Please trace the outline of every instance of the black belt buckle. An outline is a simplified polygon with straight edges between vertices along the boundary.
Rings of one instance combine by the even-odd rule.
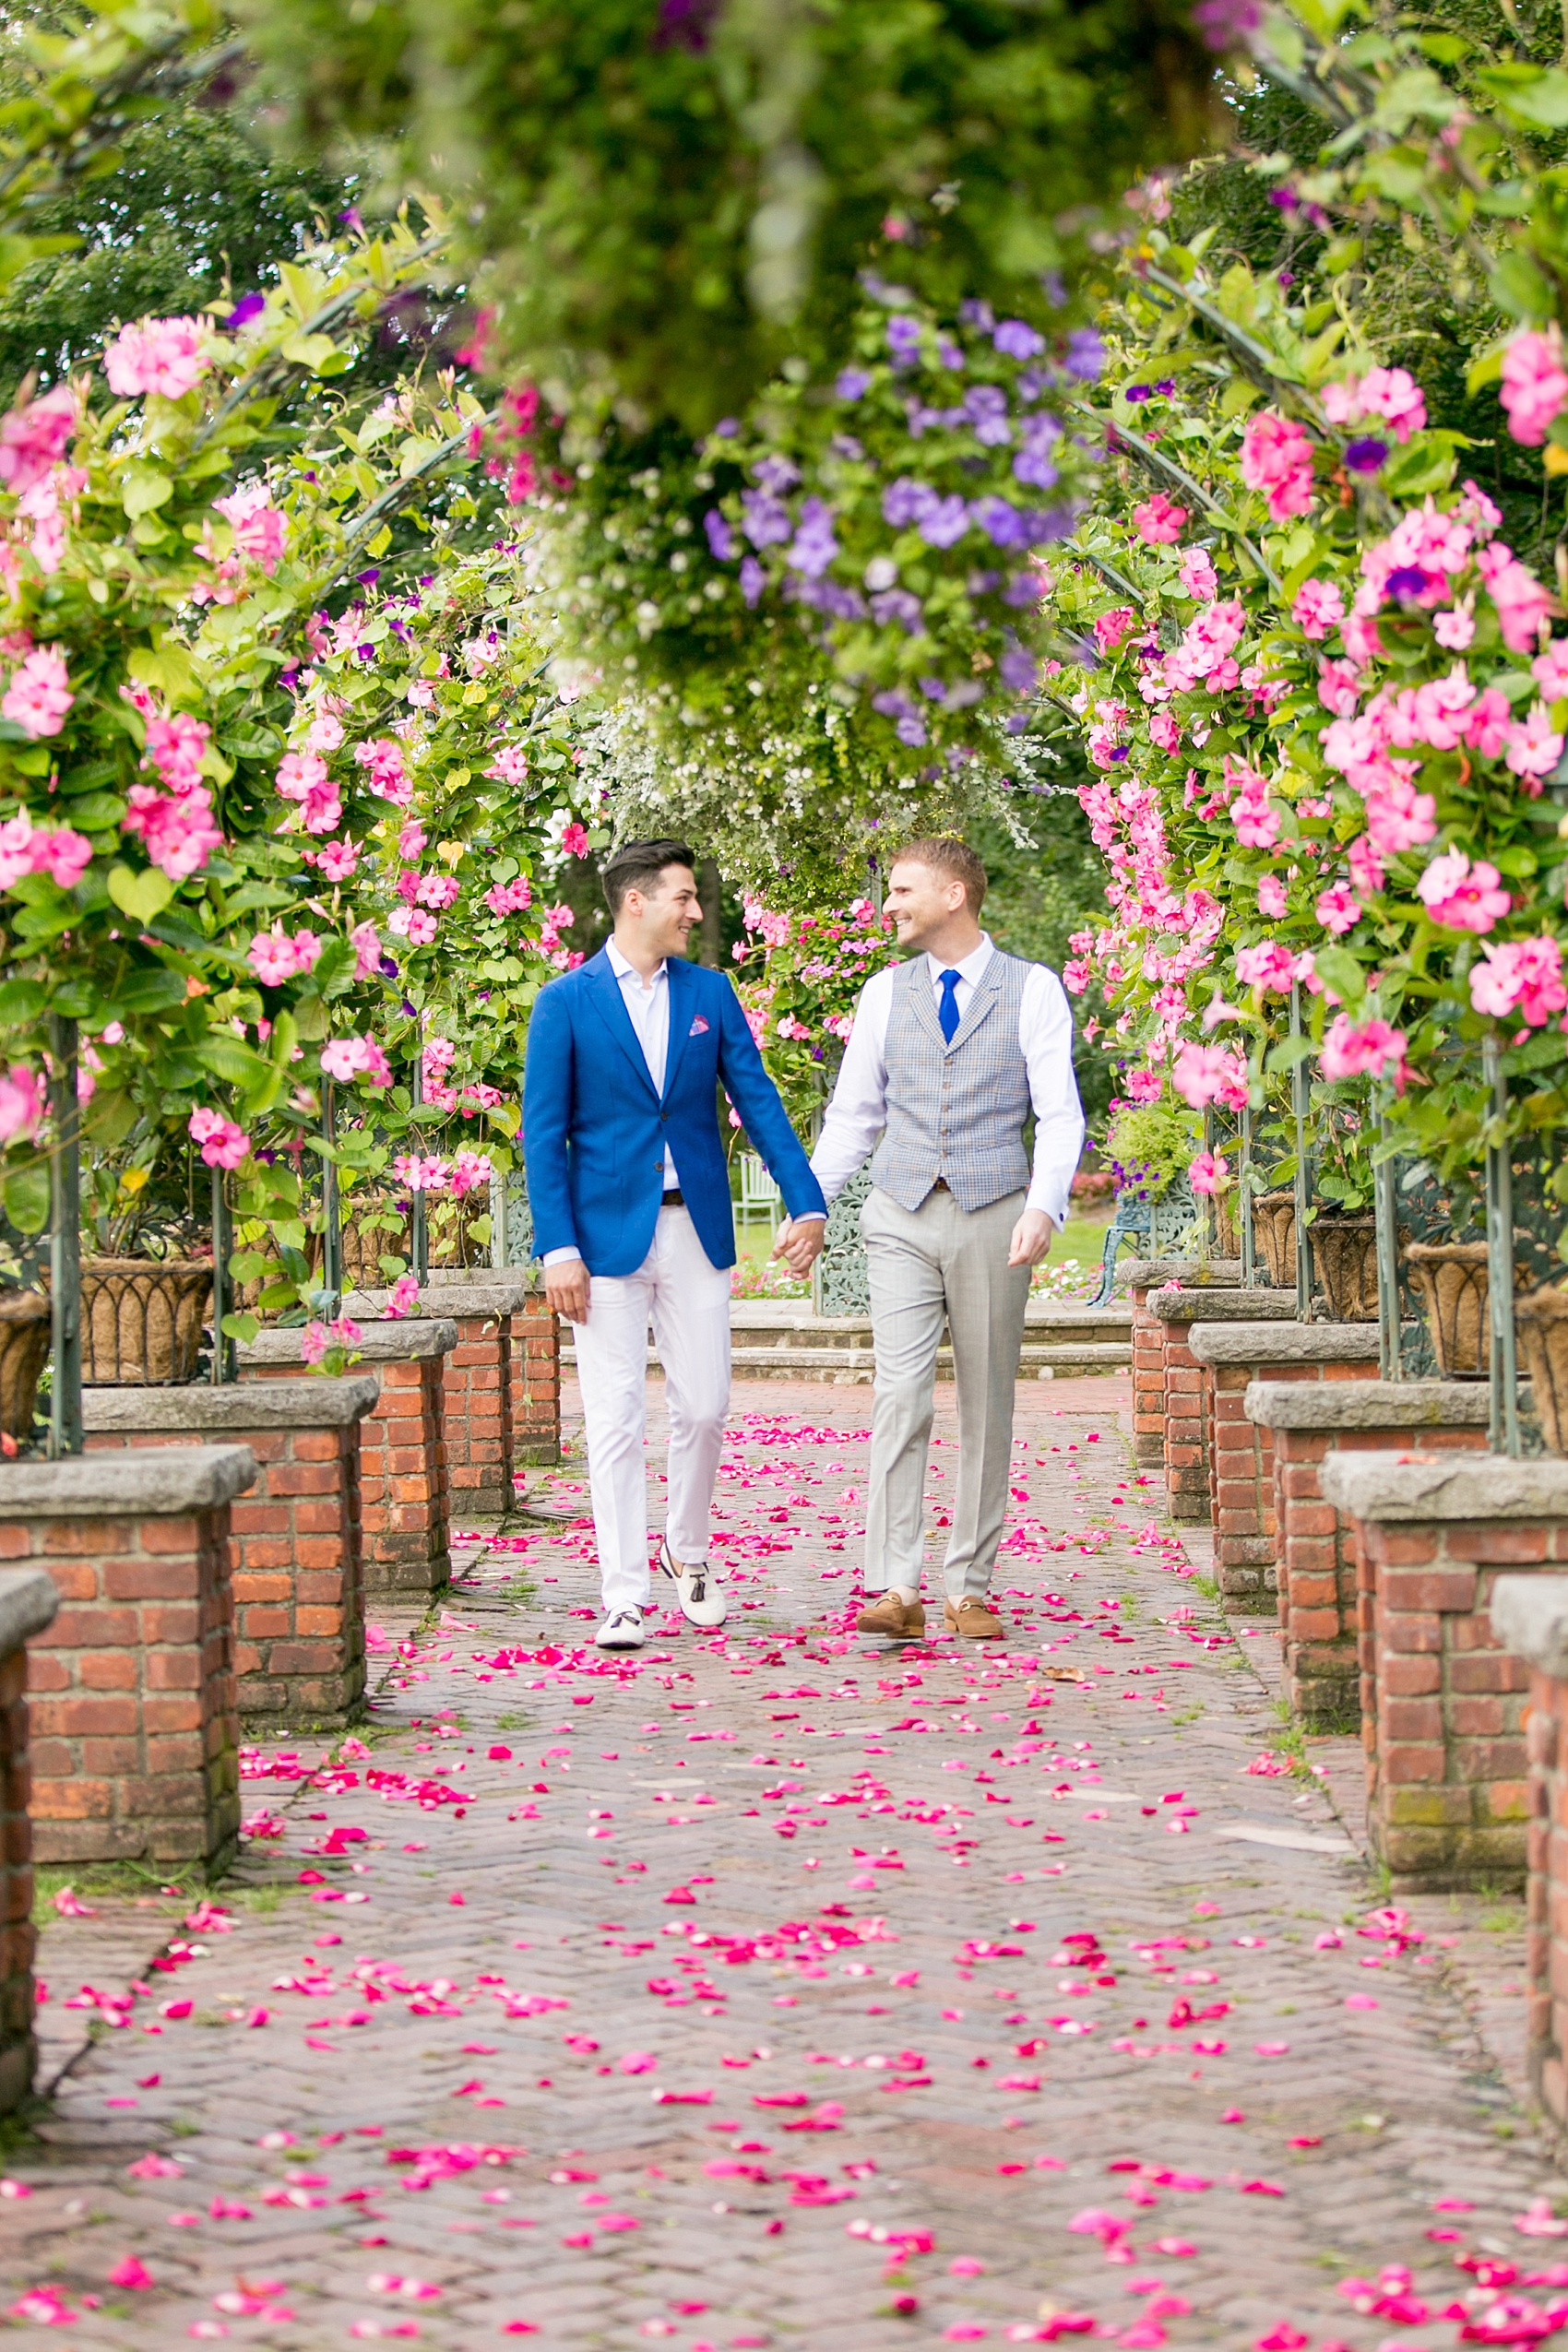
[[[678,1189],[665,1191],[662,1195],[661,1206],[665,1207],[684,1206],[683,1193]]]

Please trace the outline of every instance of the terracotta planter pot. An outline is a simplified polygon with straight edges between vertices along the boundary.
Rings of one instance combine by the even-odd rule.
[[[50,1301],[42,1292],[9,1289],[0,1294],[0,1431],[13,1439],[25,1439],[31,1431],[37,1384],[51,1345]]]
[[[1295,1236],[1296,1208],[1294,1191],[1281,1190],[1254,1196],[1253,1206],[1255,1238],[1274,1289],[1293,1289],[1297,1279],[1297,1258]]]
[[[1534,1401],[1547,1448],[1556,1455],[1568,1452],[1568,1292],[1546,1285],[1515,1304],[1515,1323],[1533,1387]]]
[[[1319,1219],[1310,1227],[1314,1270],[1325,1293],[1334,1321],[1345,1323],[1376,1321],[1379,1302],[1375,1220],[1369,1217]]]
[[[83,1260],[81,1274],[82,1377],[87,1386],[186,1384],[195,1377],[204,1324],[211,1300],[211,1261],[180,1260],[157,1263],[136,1258],[106,1257]]]
[[[1408,1243],[1403,1254],[1420,1301],[1441,1375],[1449,1378],[1484,1377],[1490,1367],[1490,1335],[1488,1255],[1485,1241],[1442,1244]]]

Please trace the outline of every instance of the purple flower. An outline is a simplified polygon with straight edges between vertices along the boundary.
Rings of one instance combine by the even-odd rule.
[[[872,707],[881,715],[894,718],[914,715],[914,707],[908,696],[900,689],[887,689],[872,695]]]
[[[749,609],[755,606],[766,583],[766,576],[764,568],[754,555],[747,554],[741,564],[740,584],[744,600]]]
[[[970,571],[966,579],[966,591],[972,599],[993,593],[1001,584],[1003,576],[999,571],[992,569],[975,569]]]
[[[839,550],[833,530],[833,512],[822,500],[813,497],[803,501],[797,533],[785,556],[787,566],[813,579],[820,578]]]
[[[1018,694],[1033,693],[1038,685],[1038,667],[1034,656],[1024,647],[1014,642],[1003,654],[997,666],[1004,684],[1012,692]]]
[[[930,504],[920,517],[918,527],[921,536],[929,545],[941,548],[951,547],[966,535],[971,525],[967,501],[956,494],[944,499],[932,494]]]
[[[1005,722],[1004,731],[1010,734],[1020,734],[1027,731],[1030,722],[1028,714],[1018,712],[1009,716]]]
[[[859,592],[828,579],[795,578],[787,583],[785,592],[791,600],[841,621],[857,621],[866,618],[866,605]]]
[[[1344,462],[1352,471],[1370,475],[1377,472],[1386,461],[1389,454],[1387,444],[1380,438],[1367,437],[1355,440],[1348,445],[1344,452]]]
[[[834,435],[829,445],[833,454],[849,462],[862,462],[865,457],[865,451],[862,444],[854,435],[841,433]]]
[[[1034,572],[1027,570],[1014,576],[1003,592],[1003,601],[1011,607],[1019,608],[1039,603],[1042,592],[1040,580]]]
[[[871,600],[872,615],[880,626],[897,621],[912,636],[924,635],[924,612],[919,598],[909,590],[895,588],[873,596]]]
[[[885,333],[894,368],[900,369],[914,364],[920,357],[921,330],[917,321],[898,315],[888,318]]]
[[[1174,378],[1166,377],[1157,381],[1154,389],[1160,397],[1169,397],[1174,394],[1176,386]]]
[[[1261,24],[1262,9],[1258,0],[1201,0],[1192,12],[1193,21],[1207,46],[1216,52],[1237,46]]]
[[[748,490],[742,493],[745,534],[756,548],[782,542],[790,537],[792,525],[788,510],[779,499],[762,490]]]
[[[716,561],[726,562],[731,561],[736,552],[734,534],[729,523],[717,507],[705,513],[704,525],[710,552]]]
[[[1385,583],[1385,595],[1398,600],[1419,598],[1428,589],[1429,575],[1421,566],[1413,565],[1397,567],[1388,574]]]
[[[1050,454],[1062,431],[1059,421],[1048,411],[1036,411],[1024,421],[1021,446],[1013,462],[1013,474],[1019,481],[1042,489],[1053,485],[1058,478],[1058,472]]]
[[[944,702],[946,695],[946,683],[939,676],[926,676],[918,681],[921,692],[929,700],[939,705]]]
[[[1146,402],[1151,396],[1151,386],[1145,384],[1126,386],[1123,398],[1130,403],[1136,404]]]
[[[976,438],[983,446],[1004,445],[1012,439],[1012,431],[1008,419],[1006,396],[997,386],[981,385],[971,387],[966,395],[962,407],[962,414],[972,425]]]
[[[774,496],[781,496],[799,483],[800,470],[788,457],[777,453],[769,453],[754,463],[751,469],[754,479],[763,491]]]
[[[739,431],[739,422],[737,419],[731,417],[719,421],[714,428],[715,438],[734,438]]]
[[[1028,517],[1000,494],[992,494],[972,503],[970,510],[972,519],[996,547],[1026,546],[1029,540]]]
[[[1065,365],[1068,373],[1081,381],[1096,382],[1105,368],[1107,355],[1104,344],[1094,329],[1079,328],[1069,333]]]
[[[928,740],[928,731],[924,721],[918,714],[911,712],[909,716],[901,718],[896,723],[896,732],[901,742],[910,747],[918,748],[925,745]]]
[[[976,299],[966,299],[959,303],[959,315],[963,323],[985,332],[991,331],[994,325],[994,316],[988,303]]]
[[[952,372],[962,372],[967,364],[965,354],[961,346],[950,338],[940,338],[938,344],[938,352],[941,364]]]
[[[884,518],[893,529],[901,529],[920,522],[921,517],[936,502],[935,494],[928,484],[908,477],[901,477],[889,485],[883,495],[882,509]]]
[[[255,291],[243,295],[222,323],[227,330],[236,330],[266,309],[266,296]]]
[[[858,402],[869,387],[872,378],[869,371],[857,367],[847,367],[839,373],[835,385],[835,398],[847,402]]]
[[[1043,337],[1021,320],[1004,320],[993,331],[992,339],[994,348],[1004,356],[1021,361],[1031,359],[1040,353],[1045,348]]]

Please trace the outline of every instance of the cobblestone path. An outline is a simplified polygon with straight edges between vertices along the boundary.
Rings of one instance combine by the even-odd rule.
[[[246,1859],[205,1911],[184,1898],[102,1901],[46,1932],[45,2076],[65,2070],[0,2193],[0,2263],[19,2341],[158,2348],[192,2337],[290,2352],[391,2337],[454,2352],[532,2334],[545,2346],[835,2352],[1096,2335],[1130,2346],[1447,2347],[1488,2301],[1497,2343],[1506,2299],[1557,2300],[1556,2174],[1470,2024],[1443,1938],[1389,1918],[1319,1779],[1279,1768],[1280,1725],[1253,1661],[1269,1633],[1233,1639],[1134,1476],[1110,1382],[1021,1389],[1004,1647],[891,1649],[850,1633],[870,1403],[865,1391],[752,1386],[738,1393],[720,1521],[736,1603],[723,1636],[699,1639],[670,1620],[639,1659],[604,1660],[585,1645],[595,1618],[581,1471],[552,1481],[534,1522],[481,1546],[443,1617],[419,1631],[386,1617],[385,1681],[364,1739],[253,1758]],[[938,1529],[956,1454],[945,1418],[931,1499]],[[1360,2312],[1339,2282],[1393,2272]]]

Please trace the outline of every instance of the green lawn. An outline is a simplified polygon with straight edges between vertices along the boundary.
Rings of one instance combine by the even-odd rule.
[[[1075,1260],[1083,1273],[1086,1285],[1092,1279],[1098,1287],[1099,1271],[1110,1212],[1098,1217],[1073,1218],[1054,1238],[1045,1265],[1053,1268]],[[754,1218],[749,1224],[736,1224],[737,1251],[742,1260],[760,1265],[768,1257],[773,1238],[765,1221]]]

